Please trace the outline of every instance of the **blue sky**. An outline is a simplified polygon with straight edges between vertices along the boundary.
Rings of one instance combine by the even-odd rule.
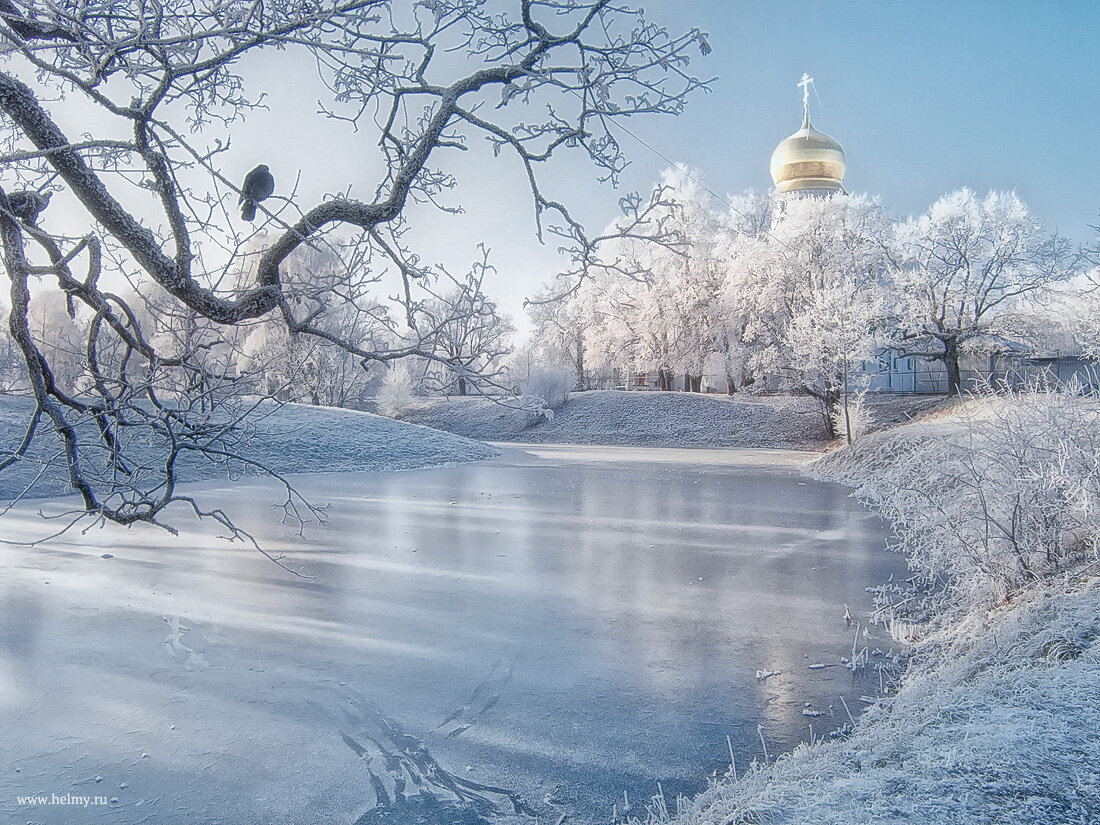
[[[651,13],[663,17],[675,8],[677,18],[708,29],[715,50],[705,64],[718,78],[711,95],[697,101],[679,121],[645,125],[646,139],[662,151],[700,169],[717,192],[769,187],[767,161],[776,142],[799,126],[800,100],[796,82],[804,70],[814,76],[822,104],[811,103],[815,125],[841,141],[848,155],[848,188],[880,195],[884,204],[900,214],[920,211],[943,192],[965,185],[977,189],[1015,189],[1038,215],[1078,242],[1095,237],[1088,225],[1100,223],[1100,158],[1096,148],[1100,134],[1100,2],[1017,2],[727,2],[702,0],[652,4]],[[653,170],[655,163],[639,154],[637,164]]]
[[[801,96],[796,84],[804,71],[814,75],[820,100],[810,99],[814,124],[843,143],[848,157],[847,188],[876,195],[896,215],[919,213],[943,193],[966,185],[976,190],[1014,189],[1038,217],[1076,242],[1094,243],[1100,214],[1100,1],[1086,0],[1053,3],[964,1],[730,2],[723,0],[668,0],[646,4],[650,16],[674,27],[698,26],[709,32],[714,53],[692,66],[700,76],[718,76],[710,94],[696,98],[680,118],[633,120],[627,125],[656,151],[623,137],[633,161],[622,188],[647,190],[668,164],[656,153],[697,169],[709,187],[720,194],[771,188],[768,164],[774,145],[801,125]],[[505,274],[490,286],[524,329],[521,298],[549,275],[554,265],[553,255],[497,240],[498,262]],[[589,222],[613,217],[616,193],[587,188],[581,193]]]
[[[848,156],[847,188],[876,195],[898,216],[919,213],[943,193],[966,185],[976,190],[1015,189],[1036,215],[1077,243],[1095,243],[1100,209],[1100,0],[1059,0],[1055,2],[808,0],[651,0],[645,4],[651,18],[679,32],[695,26],[709,31],[713,54],[693,61],[692,72],[715,79],[711,93],[695,97],[681,118],[635,118],[626,125],[653,149],[620,136],[633,161],[617,190],[596,183],[594,173],[580,156],[561,157],[543,178],[544,193],[568,204],[596,231],[615,217],[622,191],[649,190],[672,160],[695,168],[710,188],[722,195],[770,189],[769,158],[776,144],[800,126],[801,98],[796,83],[804,71],[814,76],[820,101],[811,102],[814,125],[842,142]],[[410,212],[423,261],[439,261],[458,274],[477,258],[481,241],[491,248],[498,271],[485,285],[524,334],[528,325],[522,302],[564,265],[553,238],[540,247],[534,236],[531,201],[519,163],[505,153],[495,159],[480,139],[466,152],[440,153],[437,164],[457,175],[460,185],[447,200],[466,209],[453,218],[418,208]],[[269,49],[255,57],[270,107],[233,126],[231,151],[224,155],[225,174],[238,181],[259,161],[271,165],[279,195],[300,183],[294,200],[305,207],[334,191],[369,198],[379,179],[374,136],[316,116],[316,100],[326,93],[306,64]],[[86,108],[68,103],[52,107],[70,133],[80,133]]]

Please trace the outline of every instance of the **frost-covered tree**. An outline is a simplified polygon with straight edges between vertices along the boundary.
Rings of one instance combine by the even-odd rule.
[[[245,384],[282,400],[329,406],[349,406],[361,400],[374,376],[367,362],[332,340],[356,340],[374,350],[382,350],[391,346],[399,333],[386,305],[363,294],[351,301],[342,288],[348,263],[328,248],[299,247],[284,263],[284,278],[288,285],[288,300],[299,312],[314,311],[324,335],[306,335],[293,331],[277,317],[266,317],[256,322],[237,326],[233,330],[242,341],[236,348],[234,361],[237,373]]]
[[[635,272],[629,275],[621,269],[609,267],[593,267],[581,283],[572,300],[581,319],[584,333],[582,343],[588,363],[609,366],[627,372],[637,369],[636,348],[639,337],[636,289],[638,285]]]
[[[740,277],[734,266],[744,253],[745,247],[754,248],[767,233],[772,221],[772,203],[770,198],[751,191],[730,201],[715,253],[720,262],[722,279],[717,291],[717,351],[724,371],[727,394],[733,394],[740,388],[754,383],[753,368],[753,356],[757,350],[748,334],[749,326],[759,311],[747,279]]]
[[[1100,240],[1086,253],[1087,270],[1076,310],[1077,321],[1075,330],[1082,353],[1100,361]],[[1100,225],[1096,229],[1100,235]]]
[[[540,366],[568,367],[575,377],[574,389],[585,389],[585,322],[582,304],[574,292],[562,297],[555,285],[550,284],[537,291],[526,304],[532,327],[531,339],[525,354],[531,361],[529,367]],[[531,368],[527,368],[525,380],[530,377]]]
[[[169,397],[182,395],[198,401],[200,410],[206,410],[236,392],[241,365],[236,349],[242,334],[238,328],[219,325],[188,306],[175,300],[156,284],[146,283],[140,289],[141,294],[130,294],[125,297],[144,336],[162,357],[151,365],[149,381],[154,390]],[[117,337],[103,336],[102,346],[110,349],[111,360],[118,362],[125,357],[125,345]]]
[[[423,304],[418,312],[424,326],[415,332],[439,366],[429,370],[429,383],[445,393],[453,391],[460,396],[466,396],[473,378],[480,376],[495,380],[503,374],[503,358],[510,353],[514,326],[508,317],[499,313],[496,304],[485,295],[481,286],[485,276],[494,270],[488,263],[488,251],[482,247],[482,261],[476,262],[464,280],[457,281],[449,291]]]
[[[87,386],[84,381],[88,376],[84,368],[84,342],[88,320],[79,313],[79,307],[57,291],[42,291],[31,299],[26,315],[26,326],[31,340],[51,365],[51,380],[66,393],[78,393]]]
[[[713,197],[702,185],[698,174],[681,167],[665,173],[663,184],[673,205],[668,227],[677,235],[678,246],[648,245],[656,293],[664,302],[662,315],[667,332],[672,368],[684,374],[685,390],[700,392],[704,367],[710,357],[720,350],[721,325],[717,298],[726,272],[717,252],[722,246],[724,228],[713,206]]]
[[[3,183],[0,192],[0,242],[11,288],[10,330],[23,358],[38,410],[28,422],[25,446],[48,429],[61,439],[64,469],[87,514],[122,523],[153,520],[175,500],[198,506],[177,492],[176,459],[182,452],[226,461],[233,427],[213,428],[186,395],[162,397],[148,377],[161,369],[204,370],[186,346],[182,356],[164,356],[141,327],[132,304],[109,284],[127,277],[136,289],[153,282],[174,301],[207,320],[228,327],[274,316],[290,333],[328,343],[369,364],[416,356],[449,367],[433,326],[418,316],[440,273],[424,265],[410,238],[430,237],[434,224],[459,206],[446,202],[456,152],[484,147],[516,164],[533,200],[537,233],[556,227],[582,269],[591,258],[593,242],[540,170],[568,151],[588,158],[601,178],[616,180],[626,161],[610,125],[620,117],[680,113],[689,94],[705,85],[690,73],[689,59],[710,49],[699,30],[673,35],[638,11],[608,0],[435,0],[413,3],[367,0],[256,3],[249,0],[56,0],[5,0],[0,22],[0,98]],[[277,192],[258,205],[257,219],[271,234],[252,266],[241,266],[253,226],[237,219],[241,180],[226,167],[249,168],[263,158],[243,157],[234,131],[266,102],[265,95],[315,69],[330,93],[319,104],[334,128],[360,136],[370,178],[348,180],[349,165],[334,157],[326,181],[313,181],[311,202],[294,194],[293,170],[275,170]],[[81,351],[93,387],[78,397],[54,381],[53,365],[28,328],[29,281],[44,276],[92,319]],[[394,315],[416,334],[391,347],[345,335],[327,321],[343,302],[364,306],[393,295]],[[299,247],[329,245],[347,265],[336,288],[288,280],[286,262]],[[121,474],[123,452],[139,441],[158,444],[162,453],[148,472]],[[311,96],[307,112],[281,111],[288,132],[318,109]],[[246,281],[229,284],[224,274],[247,271]],[[407,231],[419,220],[430,228],[418,234]]]
[[[398,418],[412,406],[414,399],[413,387],[415,380],[407,361],[400,361],[392,364],[387,370],[376,397],[378,412],[383,415],[393,418]]]
[[[880,261],[872,261],[869,269],[851,271],[824,288],[813,292],[792,318],[784,334],[784,341],[803,384],[822,399],[824,413],[829,416],[827,430],[832,436],[842,432],[851,444],[853,429],[850,405],[853,376],[863,361],[871,358],[886,338],[881,332],[885,306],[881,287],[876,276],[882,272]]]
[[[1092,284],[1085,292],[1082,299],[1079,333],[1082,351],[1093,359],[1100,359],[1100,267],[1091,271],[1089,277]]]
[[[768,231],[742,235],[729,249],[732,256],[725,291],[727,313],[746,319],[742,340],[751,352],[750,363],[757,372],[782,375],[801,390],[821,399],[823,420],[827,433],[834,434],[833,409],[845,400],[851,375],[878,345],[877,331],[882,325],[882,283],[886,270],[883,247],[889,225],[882,209],[867,196],[842,194],[824,198],[792,198],[775,208]]]
[[[623,236],[605,245],[603,262],[589,273],[587,281],[581,285],[579,301],[585,347],[619,365],[657,373],[659,389],[672,389],[674,372],[684,373],[686,389],[700,391],[704,363],[718,349],[719,326],[716,300],[723,273],[716,253],[721,235],[720,220],[711,207],[711,198],[692,172],[682,167],[666,171],[650,198],[656,205],[649,217],[659,229],[648,237]]]
[[[1017,301],[1071,276],[1068,242],[1045,229],[1013,192],[991,192],[982,199],[966,188],[941,197],[923,215],[898,223],[891,245],[899,332],[898,343],[906,353],[941,361],[946,368],[949,394],[961,392],[960,355],[964,347],[991,333],[1013,336],[1012,328],[998,328],[998,323]]]

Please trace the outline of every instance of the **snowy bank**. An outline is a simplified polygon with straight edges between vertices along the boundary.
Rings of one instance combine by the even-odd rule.
[[[486,459],[500,454],[493,447],[463,437],[370,414],[343,409],[263,402],[242,423],[239,443],[241,455],[280,474],[355,471],[402,470]],[[59,440],[42,427],[27,457],[0,473],[0,501],[21,496],[29,486],[33,498],[71,493],[63,468],[59,466]],[[34,407],[32,398],[0,395],[0,458],[5,457],[18,445]],[[194,481],[227,477],[226,465],[181,458],[181,480]],[[261,471],[257,467],[237,462],[231,468],[235,475],[258,475]],[[147,459],[152,461],[157,454],[150,448]]]
[[[819,448],[824,442],[824,429],[817,403],[813,398],[799,397],[752,398],[670,392],[592,391],[572,394],[563,405],[553,411],[553,418],[542,418],[483,399],[467,398],[439,399],[424,403],[402,415],[402,420],[485,440],[659,447],[764,447]]]
[[[1100,498],[1100,409],[1095,400],[1054,393],[1037,393],[974,400],[950,415],[876,434],[816,461],[814,474],[857,487],[859,496],[894,522],[896,547],[905,553],[914,572],[933,587],[913,597],[924,609],[917,623],[898,623],[915,639],[914,656],[896,695],[868,709],[845,740],[804,745],[773,762],[721,779],[695,801],[679,804],[679,821],[689,825],[730,825],[743,822],[828,823],[1094,822],[1100,818],[1100,584],[1097,574],[1097,502]]]
[[[795,823],[957,823],[1022,822],[1063,823],[1093,822],[1100,813],[1100,644],[1100,590],[1094,582],[1075,592],[1061,594],[1056,588],[1028,594],[1021,602],[966,623],[925,643],[936,647],[912,665],[897,696],[867,710],[847,740],[804,746],[766,766],[754,766],[735,781],[722,781],[683,809],[680,822],[691,825],[772,822]]]
[[[818,400],[803,396],[755,396],[745,393],[732,396],[675,392],[631,391],[589,391],[573,394],[547,418],[518,407],[520,400],[509,406],[481,398],[446,398],[420,402],[400,416],[402,420],[482,440],[550,443],[654,447],[775,448],[820,450],[827,442]],[[868,396],[867,404],[875,424],[885,426],[942,405],[940,397]]]

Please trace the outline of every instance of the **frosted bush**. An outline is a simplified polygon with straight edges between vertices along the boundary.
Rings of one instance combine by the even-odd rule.
[[[544,366],[534,369],[524,387],[524,394],[542,399],[549,408],[556,408],[565,403],[575,383],[575,377],[570,371],[557,367]]]
[[[1084,556],[1095,555],[1100,527],[1100,407],[1095,400],[1066,392],[1044,391],[984,397],[981,404],[964,407],[958,427],[931,431],[871,472],[858,492],[894,523],[898,548],[908,556],[911,566],[928,580],[943,583],[954,604],[963,608],[1004,599]]]
[[[846,410],[843,401],[834,406],[831,415],[833,430],[837,438],[846,439],[848,443],[853,443],[869,431],[873,425],[874,421],[872,412],[865,403],[864,394],[849,397]]]
[[[380,414],[392,418],[397,418],[409,410],[413,403],[413,376],[408,366],[400,362],[391,365],[383,379],[376,400],[377,408]]]

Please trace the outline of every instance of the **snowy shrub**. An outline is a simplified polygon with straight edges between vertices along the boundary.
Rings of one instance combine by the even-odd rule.
[[[524,391],[526,395],[541,398],[549,408],[559,407],[568,399],[570,391],[575,383],[575,377],[570,371],[557,367],[550,367],[544,366],[533,370],[530,377],[525,384]]]
[[[398,362],[391,365],[384,378],[376,399],[377,407],[380,414],[392,418],[397,418],[409,410],[413,402],[413,377],[409,367],[404,363]]]
[[[863,394],[849,396],[846,406],[843,400],[834,406],[831,414],[834,432],[837,438],[845,439],[849,443],[853,443],[869,431],[874,423],[873,414],[866,404]]]
[[[1100,531],[1100,407],[1094,399],[1067,392],[1041,391],[997,396],[989,395],[962,410],[957,426],[929,430],[922,438],[906,442],[894,459],[871,471],[858,492],[894,523],[898,548],[907,554],[912,567],[930,581],[940,582],[957,606],[968,607],[1003,599],[1086,555],[1095,555]]]

